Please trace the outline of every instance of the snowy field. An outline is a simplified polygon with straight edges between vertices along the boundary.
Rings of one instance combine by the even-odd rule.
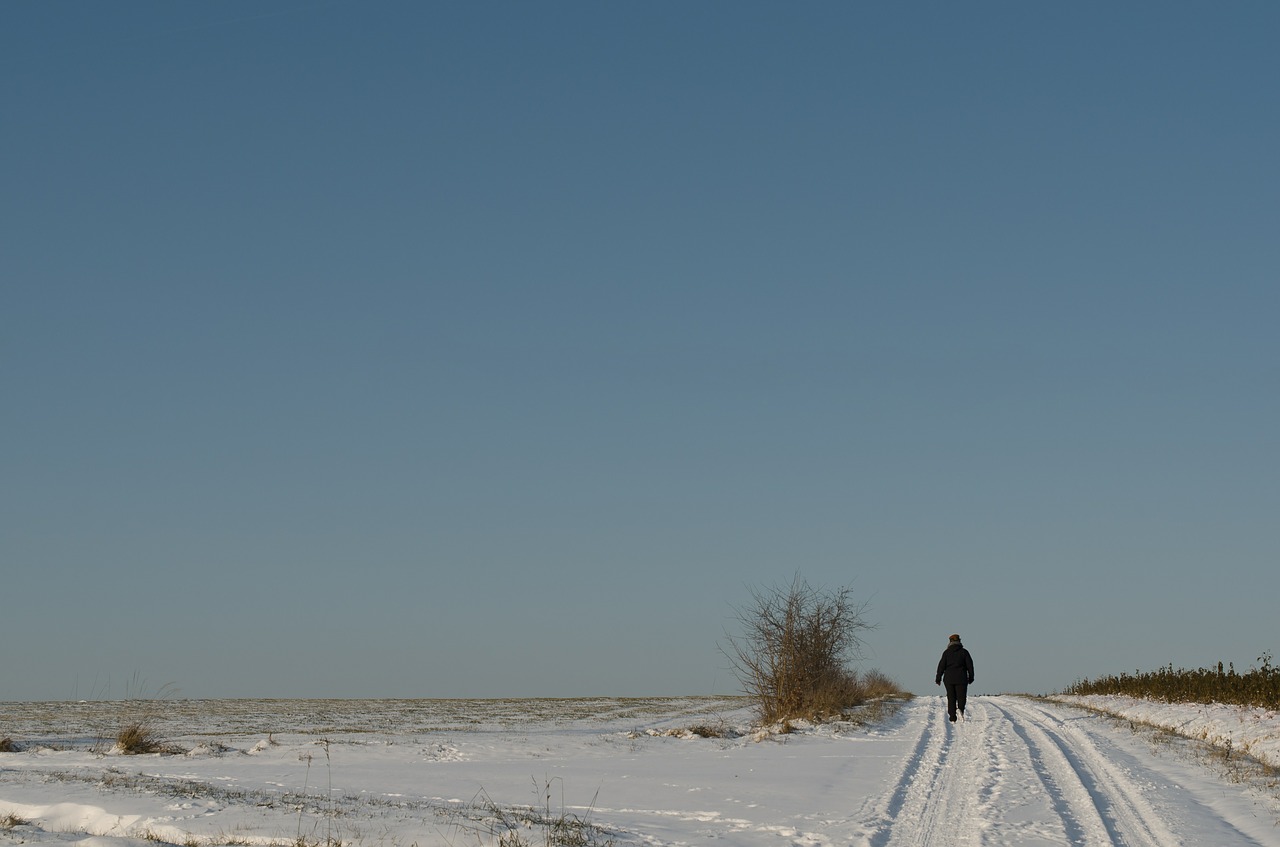
[[[1190,706],[1181,723],[1194,735],[1221,740],[1240,730],[1232,756],[1059,702],[1001,696],[971,698],[966,720],[951,726],[938,697],[916,698],[870,724],[840,723],[769,735],[751,733],[747,704],[738,698],[428,701],[180,701],[153,703],[146,717],[179,753],[125,756],[102,741],[142,706],[118,703],[0,703],[0,735],[16,742],[18,751],[0,754],[0,842],[99,847],[337,844],[347,847],[427,847],[514,843],[542,845],[557,824],[587,822],[589,843],[623,845],[854,845],[858,847],[925,847],[932,845],[1280,846],[1280,809],[1274,776],[1240,758],[1244,744],[1260,754],[1277,749],[1280,716]],[[1092,703],[1118,713],[1145,708],[1143,703]],[[1164,706],[1157,718],[1178,722]]]

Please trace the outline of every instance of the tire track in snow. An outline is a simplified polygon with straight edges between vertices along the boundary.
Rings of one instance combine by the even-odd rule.
[[[861,816],[869,831],[866,847],[957,847],[977,843],[975,831],[966,825],[974,816],[974,807],[981,804],[983,794],[990,794],[991,768],[984,765],[988,722],[983,708],[971,700],[968,719],[951,727],[937,698],[922,698],[911,706],[921,714],[914,720],[922,727],[916,743],[892,789],[877,797]]]
[[[992,704],[1010,723],[1015,733],[1026,745],[1034,769],[1064,827],[1069,843],[1105,847],[1172,847],[1183,844],[1130,780],[1099,751],[1091,738],[1051,712],[1028,703],[1012,702]]]
[[[897,775],[892,789],[867,801],[858,816],[860,820],[864,820],[871,835],[867,844],[879,847],[885,843],[894,821],[905,802],[905,798],[910,785],[922,768],[926,768],[926,758],[936,754],[933,749],[937,747],[933,742],[936,730],[928,714],[917,716],[921,708],[917,700],[904,707],[910,713],[903,727],[918,727],[919,731],[911,752],[903,761],[903,768]]]
[[[849,843],[862,847],[1058,847],[1195,847],[1231,844],[1258,846],[1280,843],[1253,809],[1225,801],[1229,792],[1194,780],[1185,789],[1183,765],[1146,758],[1143,751],[1126,749],[1096,718],[1018,696],[970,698],[968,721],[949,727],[938,698],[921,698],[908,706],[896,746],[904,755],[896,769],[885,773],[881,791],[865,800],[849,821]]]

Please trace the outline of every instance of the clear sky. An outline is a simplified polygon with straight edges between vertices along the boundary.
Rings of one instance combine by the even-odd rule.
[[[818,586],[852,585],[873,624],[863,662],[926,694],[948,633],[959,631],[976,657],[979,692],[1060,690],[1082,676],[1233,660],[1241,668],[1280,646],[1275,620],[1280,577],[1280,6],[1274,4],[139,2],[33,2],[0,4],[0,590],[0,701],[124,694],[127,680],[196,697],[663,695],[735,691],[718,646],[750,588],[803,578]]]

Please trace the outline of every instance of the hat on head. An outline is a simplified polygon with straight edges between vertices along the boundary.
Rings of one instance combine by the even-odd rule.
[[[961,639],[959,634],[952,634],[949,638],[949,642],[959,642]]]

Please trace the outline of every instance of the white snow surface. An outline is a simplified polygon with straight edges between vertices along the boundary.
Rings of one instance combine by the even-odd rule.
[[[0,842],[111,847],[251,845],[338,844],[348,847],[426,847],[495,844],[510,825],[525,845],[547,844],[547,824],[521,822],[531,811],[545,818],[583,820],[594,826],[593,843],[601,845],[853,845],[857,847],[926,847],[930,845],[1116,845],[1139,847],[1280,845],[1280,804],[1272,778],[1227,769],[1232,759],[1082,708],[1077,703],[1186,730],[1195,737],[1233,741],[1233,750],[1274,756],[1280,727],[1278,715],[1225,707],[1171,706],[1110,698],[970,697],[966,718],[951,725],[940,697],[917,697],[869,723],[800,724],[791,734],[753,732],[746,702],[737,698],[700,698],[474,701],[180,701],[153,705],[145,721],[182,753],[123,755],[101,740],[114,723],[128,718],[120,704],[0,704],[0,737],[11,737],[20,749],[0,756]],[[730,732],[707,738],[690,730],[704,726]]]
[[[1059,695],[1054,700],[1081,705],[1119,717],[1156,726],[1190,738],[1202,740],[1233,752],[1243,753],[1276,768],[1280,768],[1280,713],[1272,710],[1215,703],[1207,704],[1170,703],[1129,697],[1094,695]]]

